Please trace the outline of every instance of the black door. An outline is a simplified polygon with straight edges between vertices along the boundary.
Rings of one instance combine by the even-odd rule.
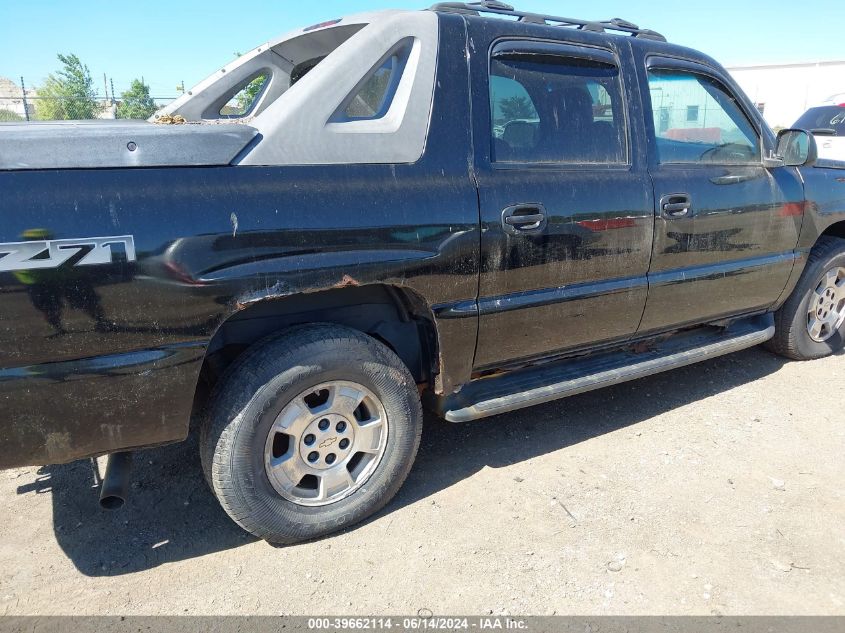
[[[485,50],[482,42],[491,41],[489,61],[484,54],[474,57],[475,139],[482,228],[482,265],[479,297],[480,327],[475,367],[481,369],[630,337],[639,326],[647,294],[647,275],[653,238],[653,201],[644,156],[635,150],[643,145],[638,128],[628,125],[631,100],[620,74],[619,50],[549,41],[496,40],[494,28],[516,28],[507,24],[483,27],[489,32],[469,34],[477,50]],[[559,35],[561,29],[548,28],[549,34]]]
[[[757,118],[734,91],[728,79],[717,70],[692,62],[653,57],[646,62],[654,133],[651,137],[650,170],[655,190],[656,212],[654,251],[649,277],[649,296],[640,332],[644,333],[766,309],[780,297],[792,271],[803,212],[803,189],[795,168],[765,169],[762,163],[763,147],[769,143]]]

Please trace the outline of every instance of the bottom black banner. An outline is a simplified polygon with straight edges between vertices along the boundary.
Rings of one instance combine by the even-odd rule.
[[[511,631],[529,633],[825,633],[845,633],[845,617],[790,617],[786,616],[710,617],[618,617],[611,616],[591,617],[565,616],[554,617],[484,616],[437,616],[425,614],[412,616],[388,616],[240,617],[142,617],[0,617],[0,632],[45,633],[267,633],[299,631],[327,632],[344,631],[387,631],[397,633],[424,631]]]

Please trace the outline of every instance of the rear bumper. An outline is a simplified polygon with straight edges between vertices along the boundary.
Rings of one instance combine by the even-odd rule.
[[[187,437],[194,394],[205,349],[205,344],[189,343],[80,360],[0,370],[0,469],[34,465],[58,464],[119,451],[181,441]]]

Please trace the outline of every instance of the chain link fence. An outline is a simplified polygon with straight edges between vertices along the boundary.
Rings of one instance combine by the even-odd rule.
[[[79,98],[46,96],[38,93],[37,88],[31,88],[23,82],[19,83],[0,77],[0,123],[11,122],[71,120],[114,119],[118,118],[131,119],[146,119],[147,110],[132,107],[118,97],[99,94],[91,98]],[[177,99],[176,95],[152,96],[156,108],[162,108]]]

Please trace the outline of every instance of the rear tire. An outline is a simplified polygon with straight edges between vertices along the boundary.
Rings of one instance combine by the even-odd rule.
[[[782,307],[775,314],[776,335],[767,345],[770,350],[789,359],[804,361],[821,358],[831,355],[845,348],[845,240],[830,236],[822,236],[810,253],[806,267],[793,293]]]
[[[422,411],[416,383],[401,360],[386,346],[355,330],[331,324],[295,328],[258,344],[231,366],[210,398],[201,429],[202,464],[213,491],[230,517],[247,531],[271,543],[290,544],[327,535],[362,521],[385,506],[399,490],[413,465],[422,432]]]

